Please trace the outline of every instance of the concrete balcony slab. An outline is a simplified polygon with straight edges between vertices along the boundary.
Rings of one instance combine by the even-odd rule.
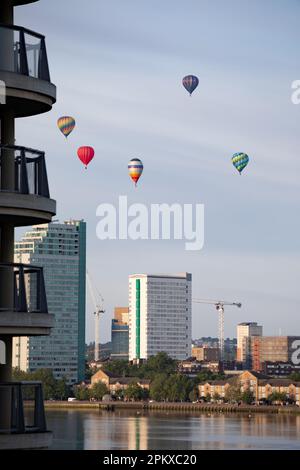
[[[56,213],[56,201],[51,199],[35,195],[0,191],[0,223],[12,223],[16,227],[34,225],[51,222],[52,218]]]
[[[52,444],[53,438],[53,434],[50,432],[45,432],[41,433],[35,433],[13,434],[0,434],[0,450],[24,450],[45,449],[49,448]]]
[[[5,83],[6,89],[6,105],[1,105],[0,113],[3,114],[9,109],[13,109],[16,117],[26,117],[50,111],[53,105],[56,101],[56,87],[52,83],[32,77],[13,72],[4,71],[0,70],[0,80]]]
[[[51,334],[51,330],[54,326],[55,319],[54,315],[46,313],[9,312],[5,311],[6,312],[0,312],[0,335],[26,336],[47,336]]]

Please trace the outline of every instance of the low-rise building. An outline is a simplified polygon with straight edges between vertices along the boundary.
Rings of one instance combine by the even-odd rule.
[[[178,362],[177,371],[182,374],[187,375],[192,377],[203,371],[209,371],[215,373],[222,372],[222,366],[221,362],[217,361],[212,361],[208,362],[202,361],[200,362],[193,357],[183,361]]]
[[[178,364],[177,369],[178,372],[185,375],[194,375],[194,376],[201,372],[202,368],[202,367],[201,363],[194,358],[190,358],[190,359],[184,361],[180,361]]]
[[[268,361],[263,363],[263,373],[264,373],[269,376],[278,377],[288,377],[292,374],[296,373],[300,374],[300,365],[296,365],[290,362],[268,362]]]
[[[149,390],[150,386],[150,379],[142,379],[134,377],[119,377],[112,373],[101,369],[96,372],[91,378],[91,383],[90,387],[97,383],[101,382],[106,385],[107,388],[112,395],[118,390],[126,390],[130,384],[135,383],[141,387],[141,388]]]
[[[220,350],[219,348],[215,348],[203,346],[198,346],[200,347],[193,347],[192,350],[192,357],[193,357],[198,361],[212,362],[216,362],[220,360]]]
[[[201,370],[204,371],[209,371],[217,374],[223,371],[222,363],[218,361],[216,362],[202,362],[201,365]]]
[[[253,394],[254,398],[256,402],[263,401],[267,401],[270,396],[275,393],[280,393],[285,394],[287,398],[294,400],[298,407],[300,404],[300,382],[294,381],[290,379],[278,378],[275,379],[254,371],[244,371],[237,377],[229,377],[224,380],[209,381],[198,385],[199,396],[203,398],[210,396],[212,397],[217,394],[222,398],[225,398],[227,390],[232,386],[240,386],[241,393],[250,390]]]

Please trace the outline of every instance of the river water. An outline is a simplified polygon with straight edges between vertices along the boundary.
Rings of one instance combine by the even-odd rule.
[[[300,415],[285,416],[269,414],[233,414],[227,415],[220,413],[211,414],[203,413],[199,414],[171,412],[116,411],[111,412],[92,410],[49,410],[47,414],[48,429],[54,432],[54,437],[52,449],[77,450],[186,450],[209,449],[300,449]]]

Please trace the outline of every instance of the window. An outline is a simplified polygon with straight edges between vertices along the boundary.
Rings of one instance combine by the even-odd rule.
[[[6,346],[4,342],[5,341],[0,341],[0,364],[4,365],[5,363],[6,365]]]

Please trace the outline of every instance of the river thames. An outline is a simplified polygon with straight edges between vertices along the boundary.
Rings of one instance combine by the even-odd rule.
[[[61,450],[190,450],[213,449],[218,450],[235,449],[239,450],[260,449],[276,449],[291,450],[300,449],[300,415],[254,414],[241,414],[203,413],[199,414],[171,412],[164,412],[122,411],[111,412],[92,410],[47,410],[47,417],[48,429],[52,431],[54,435],[52,450]]]

